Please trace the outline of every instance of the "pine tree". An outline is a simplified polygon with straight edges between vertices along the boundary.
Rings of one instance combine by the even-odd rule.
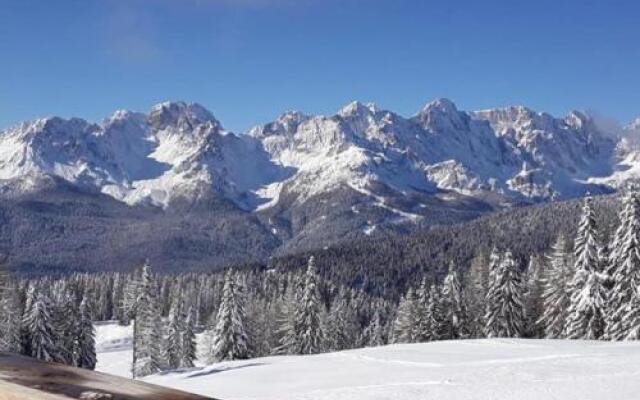
[[[602,297],[606,296],[605,279],[603,275],[599,270],[601,263],[598,258],[599,248],[597,241],[598,232],[593,211],[591,205],[591,200],[588,196],[584,202],[582,218],[579,225],[574,247],[575,262],[574,267],[574,276],[570,282],[569,289],[571,296],[567,320],[565,328],[565,336],[569,338],[578,339],[584,338],[593,339],[599,338],[604,332],[604,301]]]
[[[629,222],[634,218],[633,215],[635,212],[636,204],[637,200],[634,192],[628,192],[623,198],[623,203],[619,215],[619,225],[614,233],[613,238],[610,244],[610,251],[607,263],[607,274],[613,278],[622,263],[622,259],[626,240],[629,233]]]
[[[181,317],[182,317],[181,302],[177,301],[171,309],[170,313],[169,322],[167,329],[166,346],[166,351],[165,360],[168,368],[172,369],[176,369],[180,367],[182,358],[183,351],[182,344],[183,346],[182,338],[184,327],[183,329]]]
[[[215,362],[224,360],[245,359],[249,357],[249,351],[248,338],[245,329],[245,317],[242,293],[238,290],[233,273],[229,271],[225,278],[222,301],[218,311],[215,327],[211,333],[211,345],[208,357],[209,362]]]
[[[92,320],[88,297],[89,296],[85,296],[80,304],[79,313],[77,344],[76,347],[77,351],[74,357],[75,362],[75,366],[82,368],[93,370],[97,362],[95,346],[95,332]]]
[[[73,357],[80,352],[77,346],[77,340],[79,327],[78,324],[80,319],[75,294],[76,289],[75,285],[72,287],[62,287],[56,304],[54,304],[50,310],[56,334],[54,339],[61,361],[68,365],[77,365],[77,360]]]
[[[570,317],[567,322],[566,332],[569,339],[583,339],[592,340],[601,338],[604,332],[605,324],[604,319],[606,291],[602,275],[595,271],[587,271],[587,279],[580,292],[574,293],[572,297],[572,304]]]
[[[0,296],[0,350],[17,353],[21,351],[21,337],[20,333],[21,325],[21,305],[20,296],[17,283],[8,274],[2,278]]]
[[[484,323],[485,301],[488,288],[490,264],[489,266],[489,256],[486,252],[481,250],[472,261],[469,269],[463,277],[463,298],[467,299],[468,317],[469,333],[471,337],[479,338],[484,336]]]
[[[625,206],[620,215],[621,222],[612,245],[609,269],[611,273],[612,288],[607,308],[606,327],[606,338],[614,340],[620,340],[628,337],[632,326],[626,321],[626,317],[637,293],[637,289],[640,285],[640,197],[635,193],[628,196],[625,200]],[[618,236],[622,236],[621,240]]]
[[[490,285],[487,296],[487,308],[485,316],[486,323],[485,332],[488,337],[519,337],[523,334],[524,316],[523,286],[521,281],[521,277],[516,264],[510,251],[507,251],[503,256],[499,266],[492,272]]]
[[[182,342],[182,350],[180,362],[180,367],[186,368],[190,368],[194,367],[194,362],[197,358],[196,353],[196,337],[194,332],[195,326],[194,322],[196,318],[194,309],[190,306],[186,319],[183,333],[181,338]]]
[[[50,313],[51,308],[51,304],[48,298],[43,295],[39,295],[33,303],[27,315],[25,314],[24,325],[29,332],[29,337],[30,341],[29,346],[30,353],[28,355],[35,358],[46,361],[58,362],[62,361],[55,343],[57,333],[53,324],[53,319]]]
[[[314,354],[323,351],[324,335],[320,321],[320,305],[318,289],[317,285],[318,281],[315,264],[315,259],[312,255],[309,260],[305,280],[304,292],[299,307],[296,308],[295,319],[295,326],[298,336],[298,344],[295,353],[300,354]]]
[[[440,293],[440,291],[436,285],[432,284],[429,290],[429,301],[426,310],[428,325],[428,330],[429,334],[426,339],[429,341],[433,341],[442,339],[442,322],[443,318],[442,303]]]
[[[356,324],[356,317],[347,291],[342,289],[334,301],[327,319],[327,325],[325,330],[326,348],[333,351],[341,350],[351,348],[355,343],[354,339],[357,337],[359,328]]]
[[[156,299],[156,287],[150,264],[146,263],[142,269],[142,275],[136,298],[132,303],[132,307],[134,319],[134,363],[133,367],[134,377],[141,377],[155,373],[160,371],[162,366],[161,347],[161,330],[159,310]]]
[[[544,333],[547,338],[560,338],[563,336],[568,310],[570,303],[569,284],[572,278],[572,264],[567,242],[564,236],[560,235],[553,246],[551,254],[547,258],[548,266],[545,270],[543,282],[543,313],[540,319],[540,323],[544,328]]]
[[[393,343],[413,343],[416,339],[415,332],[416,300],[413,288],[409,288],[405,296],[402,297],[397,308],[396,315],[392,326],[391,339]]]
[[[279,318],[281,326],[279,330],[280,337],[279,341],[280,345],[277,350],[277,353],[282,354],[295,354],[296,350],[298,347],[298,332],[296,324],[296,314],[304,289],[297,281],[288,286],[282,306],[281,310],[281,314]]]
[[[449,273],[446,277],[443,283],[441,303],[443,313],[442,318],[441,333],[444,339],[456,339],[463,338],[468,336],[467,323],[466,305],[462,295],[462,288],[457,273],[451,269]]]
[[[538,256],[531,256],[529,262],[525,275],[524,283],[526,288],[525,293],[525,314],[526,318],[525,329],[525,336],[537,338],[544,336],[544,326],[540,321],[544,312],[544,298],[543,298],[545,274],[545,264]]]
[[[22,315],[22,319],[20,327],[21,354],[26,355],[31,355],[31,333],[26,323],[26,318],[31,313],[33,306],[37,299],[37,295],[35,291],[33,284],[28,284],[26,291],[25,300],[25,304]]]
[[[366,339],[363,344],[372,347],[381,346],[385,344],[384,334],[384,330],[383,325],[381,319],[380,313],[377,309],[368,326],[365,329],[364,336]]]
[[[425,277],[423,279],[415,295],[416,299],[414,314],[407,323],[411,325],[412,331],[410,339],[416,342],[424,342],[429,341],[432,335],[430,320],[430,316],[428,312],[430,299],[429,292],[429,286]]]

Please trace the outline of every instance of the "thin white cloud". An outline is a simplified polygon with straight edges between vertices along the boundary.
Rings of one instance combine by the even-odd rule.
[[[160,56],[161,52],[160,47],[155,44],[153,40],[153,27],[151,21],[141,12],[131,4],[126,2],[113,2],[107,17],[107,50],[110,56],[121,62],[135,64],[146,63],[154,61]]]

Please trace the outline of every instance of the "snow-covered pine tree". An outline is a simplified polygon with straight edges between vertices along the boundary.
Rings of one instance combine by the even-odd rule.
[[[137,311],[137,307],[139,302],[143,284],[142,279],[142,275],[144,270],[144,266],[141,268],[137,268],[128,276],[128,280],[120,282],[120,287],[122,291],[119,307],[120,311],[120,316],[119,321],[121,325],[128,325],[135,316]],[[145,261],[145,265],[149,264]]]
[[[22,354],[29,356],[31,353],[31,333],[29,329],[26,324],[26,319],[28,315],[30,315],[33,305],[36,302],[37,296],[34,285],[32,283],[28,283],[26,290],[25,299],[25,303],[22,314],[22,320],[20,326],[21,355]]]
[[[9,286],[12,279],[7,267],[3,260],[0,260],[0,297],[3,295],[5,291],[9,289]]]
[[[180,367],[186,368],[190,368],[194,367],[194,362],[197,358],[196,353],[196,337],[194,332],[195,328],[196,313],[192,306],[188,311],[183,333],[181,338],[182,344],[182,350],[180,362]]]
[[[415,341],[415,330],[416,302],[417,304],[415,293],[413,288],[409,288],[405,296],[402,297],[398,305],[395,318],[391,327],[391,333],[390,335],[392,343],[411,343]]]
[[[94,370],[97,361],[95,346],[95,332],[93,324],[88,296],[85,295],[79,307],[78,335],[76,339],[76,353],[74,357],[76,367]]]
[[[605,301],[602,297],[606,295],[605,283],[606,279],[603,273],[599,270],[601,263],[598,257],[599,252],[598,233],[594,214],[591,204],[591,198],[587,197],[584,202],[583,211],[574,245],[574,252],[575,260],[573,277],[569,285],[569,291],[571,295],[567,319],[564,331],[566,337],[576,339],[588,338],[593,339],[600,338],[604,331],[604,308]]]
[[[20,333],[21,323],[21,303],[19,290],[17,282],[13,279],[7,271],[0,272],[2,276],[0,284],[3,288],[0,292],[0,350],[17,353],[21,351],[21,337]],[[0,270],[4,269],[4,265],[0,265]]]
[[[494,246],[489,256],[489,260],[488,271],[486,286],[486,291],[488,294],[489,288],[494,281],[495,275],[500,267],[502,259],[502,255],[496,246]]]
[[[523,283],[522,285],[521,276],[516,263],[510,251],[506,251],[501,258],[500,264],[492,273],[489,289],[487,294],[485,319],[486,323],[485,330],[487,337],[519,337],[523,334],[524,314]]]
[[[380,313],[377,309],[368,326],[365,329],[364,336],[366,340],[364,341],[363,345],[371,347],[380,346],[385,344],[384,334],[384,330],[380,314]]]
[[[73,357],[79,352],[77,346],[79,314],[76,299],[76,292],[77,288],[75,282],[63,287],[59,288],[60,293],[56,296],[58,301],[51,306],[50,313],[54,322],[55,331],[57,335],[54,339],[61,361],[68,365],[77,365],[77,360]]]
[[[471,262],[469,269],[463,276],[463,298],[467,300],[469,333],[471,337],[478,338],[484,336],[484,323],[485,301],[488,287],[489,275],[489,253],[485,250],[480,250]]]
[[[442,340],[442,324],[443,316],[441,296],[441,292],[435,284],[431,284],[429,291],[429,298],[426,310],[428,325],[428,331],[429,333],[426,339],[428,341]]]
[[[604,276],[596,271],[586,271],[587,280],[580,291],[572,295],[572,306],[570,310],[571,313],[567,321],[566,331],[568,339],[584,339],[591,340],[600,339],[604,333],[605,323],[604,319],[606,296],[605,280],[601,278]]]
[[[298,354],[314,354],[323,351],[324,335],[320,321],[320,303],[318,289],[318,277],[317,275],[314,256],[310,256],[307,269],[305,276],[304,292],[299,305],[296,309],[295,318],[295,324],[298,334],[298,347],[295,352]]]
[[[183,346],[182,337],[184,329],[182,318],[182,302],[178,299],[174,304],[170,311],[169,320],[166,333],[167,335],[165,339],[166,343],[165,348],[165,360],[166,366],[170,369],[176,369],[180,367],[183,351],[182,344]]]
[[[533,254],[529,260],[528,266],[525,275],[524,283],[525,285],[525,328],[524,332],[525,336],[537,338],[544,336],[544,326],[540,321],[544,311],[543,295],[544,287],[545,265],[543,259]]]
[[[29,356],[45,361],[56,362],[64,361],[60,356],[55,341],[57,334],[55,330],[54,322],[50,312],[52,306],[49,299],[43,295],[39,295],[32,304],[29,311],[25,316],[23,324],[29,332]]]
[[[154,277],[151,270],[151,267],[147,261],[142,268],[142,275],[137,295],[136,300],[132,300],[132,307],[134,319],[134,360],[133,369],[134,377],[141,377],[155,373],[160,371],[162,365],[161,348],[161,334],[160,316],[156,298],[156,286]]]
[[[441,327],[440,331],[442,339],[456,339],[468,337],[467,315],[465,302],[463,298],[462,289],[457,272],[451,268],[443,283],[441,301],[442,312]]]
[[[289,277],[289,280],[281,309],[281,314],[279,318],[281,326],[279,330],[280,337],[279,340],[280,345],[277,349],[277,353],[282,354],[296,354],[296,351],[299,347],[298,329],[296,319],[297,312],[304,290],[304,282],[297,277]]]
[[[564,235],[560,235],[556,240],[548,257],[543,280],[543,313],[540,319],[540,323],[544,328],[545,337],[550,338],[560,338],[563,336],[568,310],[570,303],[570,295],[568,287],[573,275],[571,255],[568,248],[568,244]]]
[[[215,328],[210,333],[210,348],[208,356],[208,362],[215,362],[224,360],[245,359],[249,357],[249,348],[248,339],[245,328],[245,320],[244,305],[241,291],[237,289],[237,284],[233,273],[230,269],[225,276],[222,300],[217,315]]]
[[[634,192],[630,191],[624,195],[622,202],[622,207],[618,216],[619,224],[614,234],[609,246],[609,251],[607,267],[607,274],[613,278],[622,263],[622,255],[627,236],[629,232],[629,222],[633,217],[630,215],[634,213],[635,204],[637,201],[634,197]],[[614,285],[615,281],[610,283]]]
[[[640,285],[640,196],[636,193],[632,193],[625,198],[625,205],[620,215],[620,226],[617,231],[611,250],[609,270],[611,274],[612,289],[609,296],[607,308],[606,318],[605,338],[613,340],[621,340],[629,337],[629,329],[634,328],[626,319],[628,314],[632,318],[634,311],[630,309]],[[619,232],[624,227],[624,232]],[[622,236],[621,240],[617,236]]]
[[[358,332],[357,320],[349,294],[347,290],[341,289],[335,299],[328,315],[325,332],[326,346],[326,350],[336,351],[350,348],[354,346],[356,337],[361,332]]]
[[[271,354],[272,349],[278,345],[273,342],[273,335],[277,334],[277,325],[273,323],[273,319],[279,317],[273,311],[271,302],[260,296],[252,295],[247,298],[245,309],[247,320],[246,328],[247,336],[251,338],[249,351],[253,356],[258,357]]]
[[[429,303],[430,299],[429,294],[429,286],[425,277],[423,278],[420,285],[415,294],[416,301],[414,307],[413,316],[406,322],[411,324],[412,332],[410,338],[412,341],[419,342],[424,342],[429,341],[432,335],[430,321],[430,316],[428,312]]]

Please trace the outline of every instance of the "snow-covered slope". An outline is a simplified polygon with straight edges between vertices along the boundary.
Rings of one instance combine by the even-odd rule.
[[[303,399],[307,400],[412,399],[462,400],[467,399],[518,400],[561,399],[566,400],[637,399],[640,383],[638,379],[638,366],[640,362],[640,344],[590,341],[505,339],[485,339],[435,342],[421,344],[393,345],[308,356],[279,356],[220,363],[188,370],[165,373],[145,378],[148,382],[199,394],[231,400],[238,399]],[[98,352],[98,370],[126,374],[125,360],[130,360],[130,352],[123,351],[116,357],[111,352]],[[102,342],[101,335],[111,328],[98,328],[98,343]]]
[[[33,182],[33,177],[54,176],[87,189],[99,191],[131,204],[143,202],[166,206],[179,197],[194,200],[219,194],[234,201],[240,206],[253,207],[253,199],[248,193],[278,177],[280,169],[269,161],[268,156],[258,144],[246,137],[239,137],[224,130],[211,113],[199,105],[176,102],[159,104],[153,107],[148,115],[126,111],[118,111],[100,125],[92,124],[80,119],[45,118],[19,125],[0,134],[0,179],[5,180],[5,185],[28,179]],[[37,189],[37,185],[31,185],[27,188]]]

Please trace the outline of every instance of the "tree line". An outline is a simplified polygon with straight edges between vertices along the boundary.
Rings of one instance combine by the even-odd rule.
[[[548,251],[529,255],[526,265],[508,249],[496,245],[490,252],[480,248],[468,268],[458,268],[452,259],[442,280],[429,273],[403,289],[400,280],[390,279],[386,284],[390,290],[367,290],[367,286],[341,281],[327,269],[318,270],[314,256],[308,259],[306,268],[290,269],[282,268],[230,269],[224,272],[157,275],[148,263],[131,273],[76,274],[63,278],[43,278],[17,281],[8,279],[2,294],[2,346],[35,357],[84,366],[95,360],[95,350],[90,351],[93,335],[89,320],[117,320],[124,325],[133,324],[133,376],[143,376],[167,369],[192,367],[197,358],[206,363],[276,354],[308,354],[392,343],[410,343],[462,338],[509,337],[626,340],[637,340],[640,333],[640,195],[631,192],[624,198],[617,227],[609,240],[600,231],[591,198],[584,199],[580,218],[572,238],[562,231]],[[78,315],[72,328],[65,326],[59,315]],[[204,338],[196,349],[196,333],[202,333]],[[402,294],[398,300],[394,295],[399,289]]]

